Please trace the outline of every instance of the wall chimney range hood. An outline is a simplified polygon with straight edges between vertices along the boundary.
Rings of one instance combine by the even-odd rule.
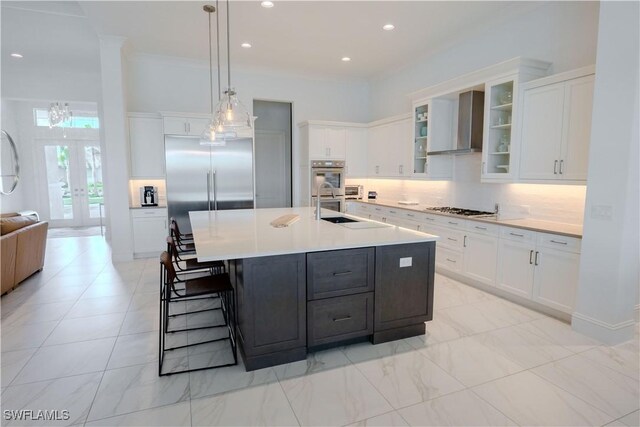
[[[453,155],[474,153],[482,151],[483,135],[484,109],[484,92],[478,91],[470,91],[459,94],[458,123],[457,145],[455,149],[436,151],[428,151],[427,155]]]

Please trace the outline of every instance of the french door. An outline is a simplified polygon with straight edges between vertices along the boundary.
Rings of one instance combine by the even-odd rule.
[[[55,227],[65,227],[98,225],[103,214],[103,187],[101,153],[99,141],[74,140],[52,141],[42,141],[42,157],[44,166],[41,170],[45,177],[44,182],[46,186],[46,203],[48,207],[50,226]]]

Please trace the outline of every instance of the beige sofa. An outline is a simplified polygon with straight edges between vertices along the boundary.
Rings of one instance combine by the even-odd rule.
[[[44,263],[48,223],[37,219],[33,216],[22,216],[14,212],[13,214],[4,214],[0,216],[0,255],[1,259],[0,284],[0,294],[4,294],[13,289],[21,282],[33,274],[42,270]]]

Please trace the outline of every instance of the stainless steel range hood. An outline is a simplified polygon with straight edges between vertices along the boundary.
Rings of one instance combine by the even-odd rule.
[[[458,125],[457,145],[456,149],[427,152],[427,155],[452,155],[473,153],[482,151],[484,112],[484,92],[476,91],[470,91],[459,94]]]

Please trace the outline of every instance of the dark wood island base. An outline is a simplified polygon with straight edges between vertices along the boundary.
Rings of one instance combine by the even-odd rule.
[[[238,259],[229,262],[229,273],[236,292],[239,348],[247,371],[305,359],[309,350],[329,347],[368,338],[374,344],[425,334],[425,322],[432,319],[433,309],[435,258],[435,241],[416,243]]]

